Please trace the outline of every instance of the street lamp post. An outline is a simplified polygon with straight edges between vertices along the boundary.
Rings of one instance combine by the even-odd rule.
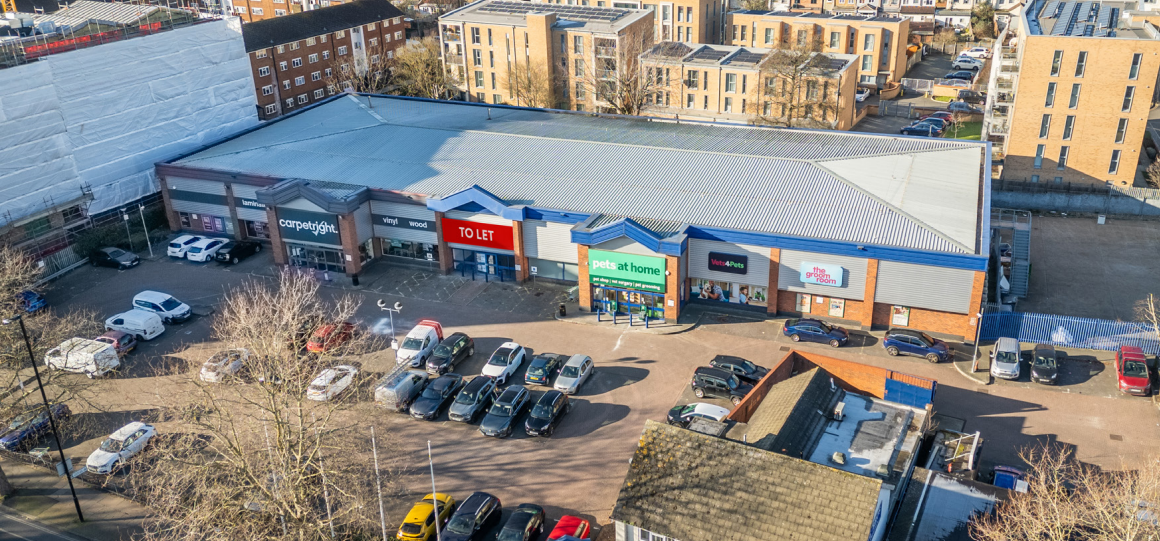
[[[125,224],[127,236],[131,251],[134,251],[133,246],[130,229],[129,222],[129,215],[126,209],[122,208],[121,211],[123,217],[123,221]]]
[[[978,312],[976,318],[976,336],[974,342],[974,352],[972,358],[972,373],[977,372],[978,370],[978,361],[979,337],[981,336],[981,332],[983,312]]]
[[[72,473],[69,469],[63,450],[63,446],[58,432],[53,413],[48,401],[39,372],[35,358],[22,316],[18,315],[13,318],[3,320],[4,325],[11,323],[13,319],[18,321],[40,391],[44,405],[47,411],[50,427],[57,445],[60,456],[62,467],[65,471],[65,476],[68,482],[78,517],[80,521],[85,522],[72,479]]]
[[[139,205],[139,209],[142,221],[146,241],[151,258],[154,257],[151,240],[150,240],[144,213],[144,205]]]
[[[381,310],[389,312],[391,331],[391,347],[396,350],[399,349],[395,335],[395,329],[393,325],[393,314],[401,311],[402,306],[401,302],[396,302],[392,307],[388,307],[385,300],[380,299],[377,303]]]

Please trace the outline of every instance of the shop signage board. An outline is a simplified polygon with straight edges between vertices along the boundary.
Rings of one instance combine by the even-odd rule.
[[[844,268],[839,265],[807,262],[803,261],[800,265],[800,278],[801,282],[826,286],[837,287],[843,287],[844,275]]]
[[[661,258],[597,250],[588,250],[589,281],[594,284],[659,293],[664,293],[666,289],[665,259]]]
[[[265,205],[253,199],[243,198],[235,198],[239,206],[246,208],[252,208],[261,210],[265,210]]]
[[[374,214],[372,216],[374,224],[378,225],[408,229],[429,231],[434,232],[436,229],[435,221],[411,218]]]
[[[748,256],[715,252],[709,252],[708,259],[708,270],[741,275],[747,274],[748,262]]]
[[[475,222],[444,218],[442,231],[444,242],[510,251],[514,250],[514,234],[512,226]]]
[[[333,245],[341,245],[339,233],[337,215],[286,208],[277,208],[279,230],[282,238],[286,240],[294,240]]]

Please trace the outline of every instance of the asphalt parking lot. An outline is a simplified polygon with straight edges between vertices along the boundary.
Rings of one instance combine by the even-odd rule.
[[[597,373],[573,399],[574,407],[551,438],[531,438],[519,432],[503,440],[483,437],[476,426],[449,421],[445,412],[435,422],[418,421],[405,414],[388,413],[367,403],[351,410],[352,414],[383,416],[391,430],[390,439],[404,470],[402,484],[406,491],[391,498],[388,523],[396,525],[413,501],[430,491],[426,467],[428,440],[432,446],[437,488],[461,499],[478,489],[497,495],[508,509],[527,501],[545,506],[551,523],[565,513],[578,515],[605,527],[645,419],[661,420],[688,389],[692,371],[718,354],[735,355],[769,367],[792,343],[780,334],[780,322],[720,316],[706,319],[694,330],[670,336],[557,321],[528,305],[501,306],[499,310],[455,292],[436,300],[354,291],[364,297],[358,322],[377,332],[390,332],[386,316],[374,304],[378,298],[405,303],[394,322],[400,336],[421,319],[437,319],[448,333],[462,331],[476,339],[476,354],[455,372],[475,376],[495,347],[506,341],[516,341],[534,352],[585,353],[596,361]],[[1028,384],[980,386],[959,373],[949,363],[933,365],[921,359],[887,357],[874,335],[857,334],[849,347],[834,349],[820,344],[799,344],[794,347],[939,380],[934,409],[943,416],[962,420],[967,431],[981,430],[987,440],[984,463],[1015,463],[1017,448],[1036,442],[1053,441],[1074,445],[1081,459],[1109,467],[1121,467],[1120,457],[1143,456],[1160,436],[1155,409],[1148,400],[1109,400],[1100,394],[1067,393]],[[213,306],[228,289],[248,279],[260,279],[269,262],[266,252],[235,267],[151,259],[128,271],[84,267],[47,286],[45,296],[52,307],[92,309],[101,319],[128,308],[129,299],[143,288],[168,292],[205,314],[169,328],[165,334],[130,355],[119,378],[94,380],[93,389],[106,412],[86,412],[98,421],[86,432],[77,434],[65,445],[73,456],[84,457],[112,430],[143,416],[171,398],[167,391],[190,374],[166,375],[175,356],[198,360],[214,350],[210,327]],[[393,352],[385,349],[367,369],[382,370],[393,362]],[[1123,419],[1147,420],[1129,431]],[[159,424],[160,430],[180,430],[179,424]],[[511,382],[522,381],[528,361]],[[533,400],[546,388],[532,386]],[[434,276],[429,279],[450,281],[458,278]]]

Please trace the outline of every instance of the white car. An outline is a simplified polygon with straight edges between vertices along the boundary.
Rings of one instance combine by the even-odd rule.
[[[984,66],[984,61],[968,56],[961,56],[952,62],[952,67],[955,69],[973,70],[980,69]]]
[[[991,365],[990,372],[993,377],[1018,381],[1021,375],[1021,346],[1018,340],[1008,337],[1000,337],[996,343],[991,353]]]
[[[186,252],[186,258],[191,261],[200,262],[204,262],[213,260],[215,254],[226,242],[224,239],[205,238],[190,245]]]
[[[992,54],[991,49],[984,47],[974,47],[974,48],[961,52],[959,56],[967,56],[973,58],[990,58]]]
[[[86,462],[86,470],[91,473],[102,474],[109,474],[114,472],[129,458],[137,454],[145,448],[156,432],[154,426],[139,422],[133,422],[119,429],[108,437],[88,458]]]
[[[480,375],[496,378],[499,385],[505,384],[509,377],[514,375],[524,360],[526,350],[516,342],[505,342],[492,354]]]
[[[133,309],[156,313],[161,319],[164,324],[180,323],[190,318],[192,314],[191,307],[169,295],[158,291],[147,290],[139,293],[133,298]]]
[[[683,427],[687,427],[690,422],[696,418],[705,418],[720,422],[730,413],[729,409],[719,406],[707,403],[691,403],[684,406],[676,406],[669,411],[667,420],[669,424]]]
[[[572,356],[565,364],[561,370],[554,384],[554,389],[567,394],[573,394],[578,392],[580,388],[590,377],[595,371],[594,364],[591,358],[587,356],[578,354]]]
[[[857,102],[862,102],[871,95],[870,89],[866,88],[859,88],[856,90],[855,97]]]
[[[210,357],[203,365],[200,371],[200,379],[205,382],[216,383],[220,382],[230,375],[237,375],[242,369],[250,356],[248,350],[241,348],[219,352]]]
[[[348,365],[339,365],[332,368],[324,369],[309,385],[306,395],[308,399],[318,401],[326,401],[336,396],[349,387],[358,371],[355,367]]]
[[[192,235],[183,235],[170,242],[167,249],[167,255],[171,257],[181,258],[185,258],[186,252],[190,246],[199,241],[203,240],[203,237]]]
[[[414,368],[425,366],[435,347],[443,340],[443,331],[441,326],[438,322],[431,320],[421,320],[406,336],[396,350],[396,360],[398,365],[407,363]]]

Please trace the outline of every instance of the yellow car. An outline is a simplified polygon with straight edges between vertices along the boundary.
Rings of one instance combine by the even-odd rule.
[[[402,541],[426,541],[435,539],[435,520],[434,506],[437,501],[439,526],[441,528],[445,525],[456,507],[456,503],[453,497],[443,493],[427,494],[424,499],[416,503],[408,513],[397,534],[398,539]]]

